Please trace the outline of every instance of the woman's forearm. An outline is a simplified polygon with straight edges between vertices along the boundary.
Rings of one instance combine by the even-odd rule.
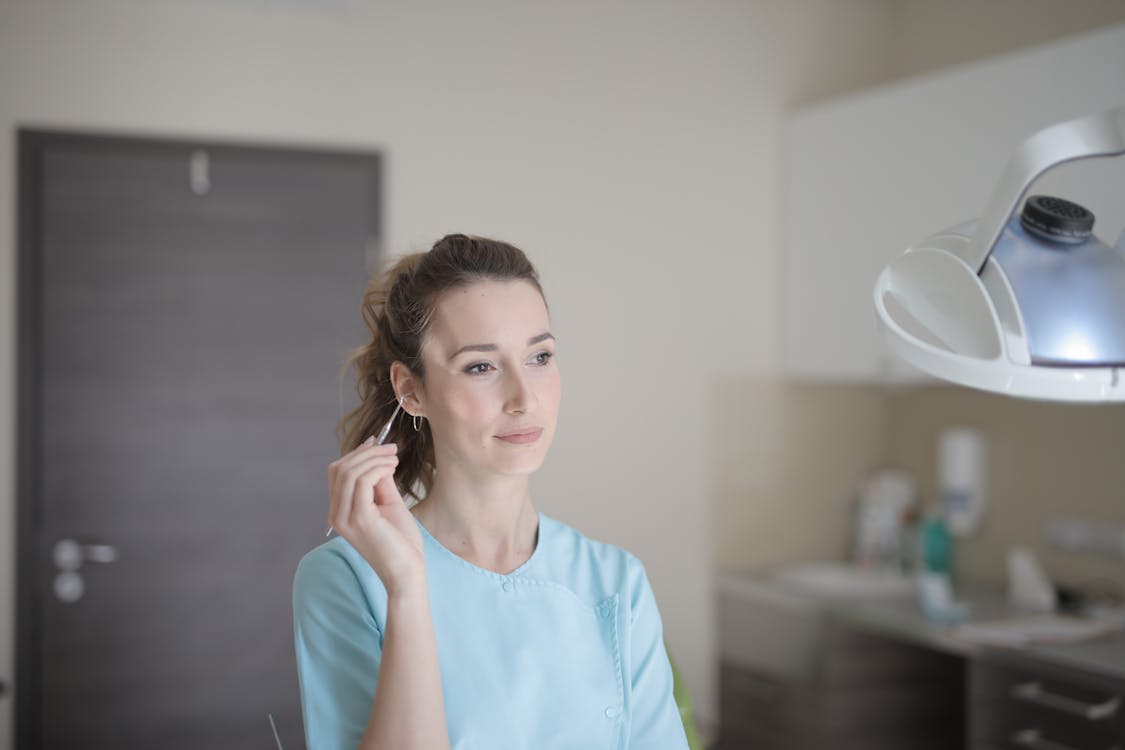
[[[389,595],[382,654],[372,712],[360,746],[361,750],[448,750],[449,746],[436,641],[430,610],[428,588],[423,584]]]

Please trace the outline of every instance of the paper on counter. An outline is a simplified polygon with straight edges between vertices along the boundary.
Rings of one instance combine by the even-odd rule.
[[[1076,617],[1053,615],[1032,615],[998,620],[961,624],[952,630],[954,637],[975,643],[1004,646],[1024,646],[1043,644],[1073,643],[1102,637],[1116,633],[1120,629],[1113,623]]]

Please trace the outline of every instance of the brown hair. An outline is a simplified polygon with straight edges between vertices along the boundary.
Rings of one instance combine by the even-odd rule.
[[[397,402],[390,376],[392,362],[402,361],[417,378],[425,379],[421,348],[437,302],[444,292],[483,280],[527,280],[543,295],[536,270],[521,250],[505,242],[453,233],[442,238],[427,252],[405,255],[388,270],[371,278],[360,309],[372,336],[368,343],[354,350],[344,368],[355,367],[359,405],[341,420],[336,430],[342,454],[351,451],[371,435],[375,435],[392,415]],[[392,426],[385,442],[397,442],[399,462],[394,479],[401,493],[421,500],[432,486],[435,463],[429,421],[423,419],[420,431],[414,431],[409,414],[400,414]]]

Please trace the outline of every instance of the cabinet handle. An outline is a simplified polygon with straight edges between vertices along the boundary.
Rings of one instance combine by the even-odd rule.
[[[1092,721],[1102,720],[1114,716],[1120,708],[1121,700],[1119,696],[1114,696],[1101,703],[1093,704],[1046,692],[1040,682],[1032,681],[1015,686],[1012,691],[1014,697],[1040,706],[1059,710]]]
[[[1036,729],[1027,729],[1013,733],[1011,738],[1013,743],[1022,748],[1027,748],[1031,750],[1075,750],[1070,746],[1050,741],[1043,738],[1040,730]],[[1116,746],[1110,750],[1117,750]]]

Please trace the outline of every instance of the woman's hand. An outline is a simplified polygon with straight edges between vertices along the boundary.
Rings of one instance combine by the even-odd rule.
[[[389,595],[426,582],[422,537],[394,482],[394,472],[398,462],[396,444],[376,446],[372,437],[352,451],[333,462],[328,467],[330,497],[329,524],[367,560],[387,589]]]

